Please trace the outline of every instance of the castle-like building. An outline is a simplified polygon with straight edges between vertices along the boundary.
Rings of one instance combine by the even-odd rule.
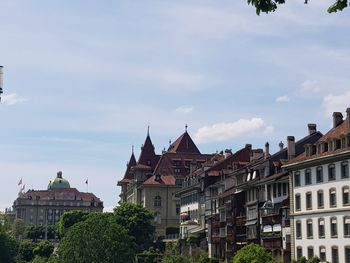
[[[180,199],[174,194],[181,189],[184,178],[188,174],[199,167],[213,156],[206,154],[201,154],[197,147],[186,130],[182,135],[170,145],[167,151],[164,150],[160,155],[156,154],[148,131],[137,162],[133,151],[128,164],[123,179],[118,182],[118,186],[121,186],[120,201],[139,204],[155,212],[155,217],[154,221],[158,237],[164,237],[167,233],[167,227],[179,227],[180,205]]]

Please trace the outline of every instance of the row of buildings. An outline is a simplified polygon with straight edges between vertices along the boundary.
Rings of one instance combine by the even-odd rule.
[[[350,184],[349,171],[350,149],[350,107],[345,118],[338,111],[333,114],[333,128],[324,134],[318,131],[315,124],[308,124],[307,135],[298,141],[292,136],[288,136],[286,146],[281,142],[277,153],[270,153],[268,142],[263,149],[255,149],[249,144],[235,152],[228,150],[213,154],[202,154],[192,140],[187,131],[159,155],[155,153],[154,147],[148,133],[138,160],[132,154],[123,178],[117,183],[121,188],[120,200],[139,204],[154,211],[157,235],[167,240],[170,228],[179,227],[179,240],[186,240],[190,237],[197,238],[202,249],[207,250],[210,257],[225,259],[232,258],[236,251],[248,243],[260,244],[272,252],[273,258],[285,263],[303,256],[307,258],[318,256],[322,261],[350,263]]]

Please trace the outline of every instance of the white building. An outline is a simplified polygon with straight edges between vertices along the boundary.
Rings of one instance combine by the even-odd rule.
[[[347,117],[344,121],[342,114],[337,112],[333,114],[333,128],[314,144],[305,146],[305,153],[296,157],[284,166],[290,173],[291,210],[293,219],[292,228],[292,257],[296,259],[302,256],[309,258],[317,255],[323,262],[342,263],[350,263],[350,180],[349,175],[350,153],[350,107],[347,110]]]

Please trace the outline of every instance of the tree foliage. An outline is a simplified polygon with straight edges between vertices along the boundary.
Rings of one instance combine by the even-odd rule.
[[[54,246],[51,242],[47,241],[41,241],[43,242],[39,242],[33,250],[33,254],[42,257],[49,258],[53,252],[54,250]]]
[[[260,15],[261,11],[267,13],[276,11],[276,10],[280,4],[285,4],[286,0],[247,0],[249,4],[255,7],[257,15]],[[348,0],[336,0],[336,2],[329,7],[327,11],[330,13],[335,13],[333,12],[341,11],[345,8],[348,7]],[[307,4],[309,0],[304,0],[304,3]]]
[[[25,236],[28,238],[33,240],[34,241],[38,240],[36,239],[41,239],[45,238],[45,226],[39,225],[30,225],[26,227],[25,232]]]
[[[119,225],[121,225],[127,229],[130,236],[134,237],[138,248],[138,251],[142,251],[150,247],[153,241],[154,229],[152,222],[154,218],[154,214],[149,210],[139,205],[124,202],[118,207],[114,209],[114,213],[116,221]]]
[[[317,257],[313,257],[309,259],[306,259],[305,257],[300,257],[297,261],[293,260],[292,262],[295,263],[319,263],[320,261],[321,260]]]
[[[12,227],[12,232],[13,236],[17,238],[22,237],[23,237],[26,229],[24,221],[21,219],[16,219],[13,224]]]
[[[261,246],[256,244],[249,244],[240,249],[234,257],[233,259],[233,263],[267,263],[272,262],[272,258],[271,253]]]
[[[79,222],[84,221],[90,213],[86,211],[76,210],[78,211],[69,211],[64,213],[61,217],[57,227],[57,232],[62,238],[69,229],[71,227],[75,224]]]
[[[120,263],[133,262],[134,256],[134,244],[126,229],[116,223],[113,214],[96,213],[88,216],[85,220],[72,225],[61,241],[60,247],[58,252],[61,260],[66,263]]]
[[[0,229],[0,262],[5,262],[10,263],[14,262],[14,259],[17,253],[18,247],[18,245],[15,239],[14,239],[2,229],[2,226]]]

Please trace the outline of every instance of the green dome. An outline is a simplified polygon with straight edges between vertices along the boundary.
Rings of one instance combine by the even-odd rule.
[[[66,189],[70,188],[70,185],[68,181],[62,177],[62,172],[58,172],[56,178],[48,184],[48,190],[53,189]]]

